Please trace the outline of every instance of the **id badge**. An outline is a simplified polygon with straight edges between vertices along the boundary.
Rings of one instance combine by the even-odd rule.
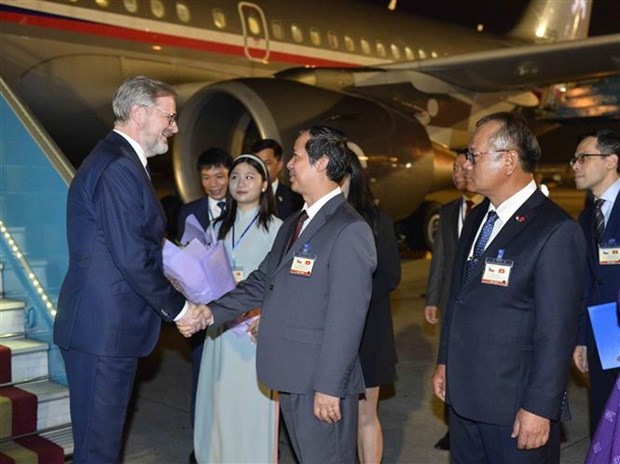
[[[496,258],[487,258],[485,261],[485,267],[481,282],[487,284],[502,286],[507,287],[509,284],[510,275],[513,264],[512,260]]]
[[[243,267],[237,267],[237,266],[233,268],[233,276],[236,284],[238,284],[245,279],[244,274]]]
[[[599,245],[599,261],[600,265],[620,265],[620,245],[615,243],[608,245]]]
[[[298,275],[306,277],[310,277],[312,273],[313,266],[316,258],[315,256],[307,255],[295,255],[290,269],[290,274],[294,275]]]

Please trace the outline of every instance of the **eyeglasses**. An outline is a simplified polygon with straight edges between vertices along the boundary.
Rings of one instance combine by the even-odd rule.
[[[575,155],[569,162],[569,163],[571,167],[575,166],[575,164],[579,165],[583,165],[588,157],[606,157],[611,155],[613,154],[597,154],[581,153],[583,154]]]
[[[476,158],[481,156],[484,155],[491,155],[513,151],[509,149],[502,149],[500,150],[485,152],[473,152],[469,150],[463,151],[462,153],[471,164],[475,164],[476,162]]]
[[[164,114],[168,121],[169,126],[171,126],[176,123],[178,118],[178,114],[176,113],[168,113],[154,106],[152,106],[148,107],[154,109],[163,114]]]

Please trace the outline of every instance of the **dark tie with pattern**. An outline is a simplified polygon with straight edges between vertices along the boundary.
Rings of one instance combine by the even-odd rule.
[[[220,216],[225,214],[226,210],[226,202],[224,201],[220,201],[216,203],[219,208],[220,210]]]
[[[495,221],[499,218],[495,211],[489,211],[485,222],[475,243],[472,258],[466,262],[465,281],[468,281],[478,260],[484,251],[493,229]]]
[[[468,199],[468,200],[465,201],[466,205],[465,213],[465,217],[467,217],[467,216],[471,210],[474,204],[473,200]]]
[[[601,240],[605,227],[605,222],[604,215],[602,211],[602,207],[605,201],[604,199],[596,199],[594,203],[593,228],[595,243],[599,244]]]
[[[298,238],[301,232],[304,222],[308,219],[308,214],[304,208],[300,214],[294,229],[290,240],[287,249],[287,253]]]

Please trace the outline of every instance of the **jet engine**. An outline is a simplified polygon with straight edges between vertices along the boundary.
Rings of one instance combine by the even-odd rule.
[[[179,122],[180,130],[173,147],[173,164],[176,183],[182,199],[186,202],[204,196],[195,164],[199,155],[208,147],[218,147],[228,151],[234,156],[249,152],[251,145],[260,138],[273,138],[281,143],[285,151],[285,160],[290,159],[291,149],[300,129],[316,125],[328,125],[344,132],[363,152],[358,154],[366,168],[371,187],[382,207],[396,220],[408,218],[423,202],[425,197],[430,191],[451,186],[450,178],[453,158],[449,151],[431,142],[424,128],[414,117],[377,101],[356,95],[311,86],[291,80],[272,78],[246,78],[221,82],[203,87],[191,96],[183,106]]]

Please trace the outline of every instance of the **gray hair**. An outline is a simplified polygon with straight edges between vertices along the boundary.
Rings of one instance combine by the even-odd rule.
[[[154,106],[157,98],[167,96],[176,97],[177,93],[169,84],[143,76],[139,76],[126,79],[115,92],[112,105],[115,117],[115,123],[123,124],[129,121],[131,109],[134,105],[148,106]]]

